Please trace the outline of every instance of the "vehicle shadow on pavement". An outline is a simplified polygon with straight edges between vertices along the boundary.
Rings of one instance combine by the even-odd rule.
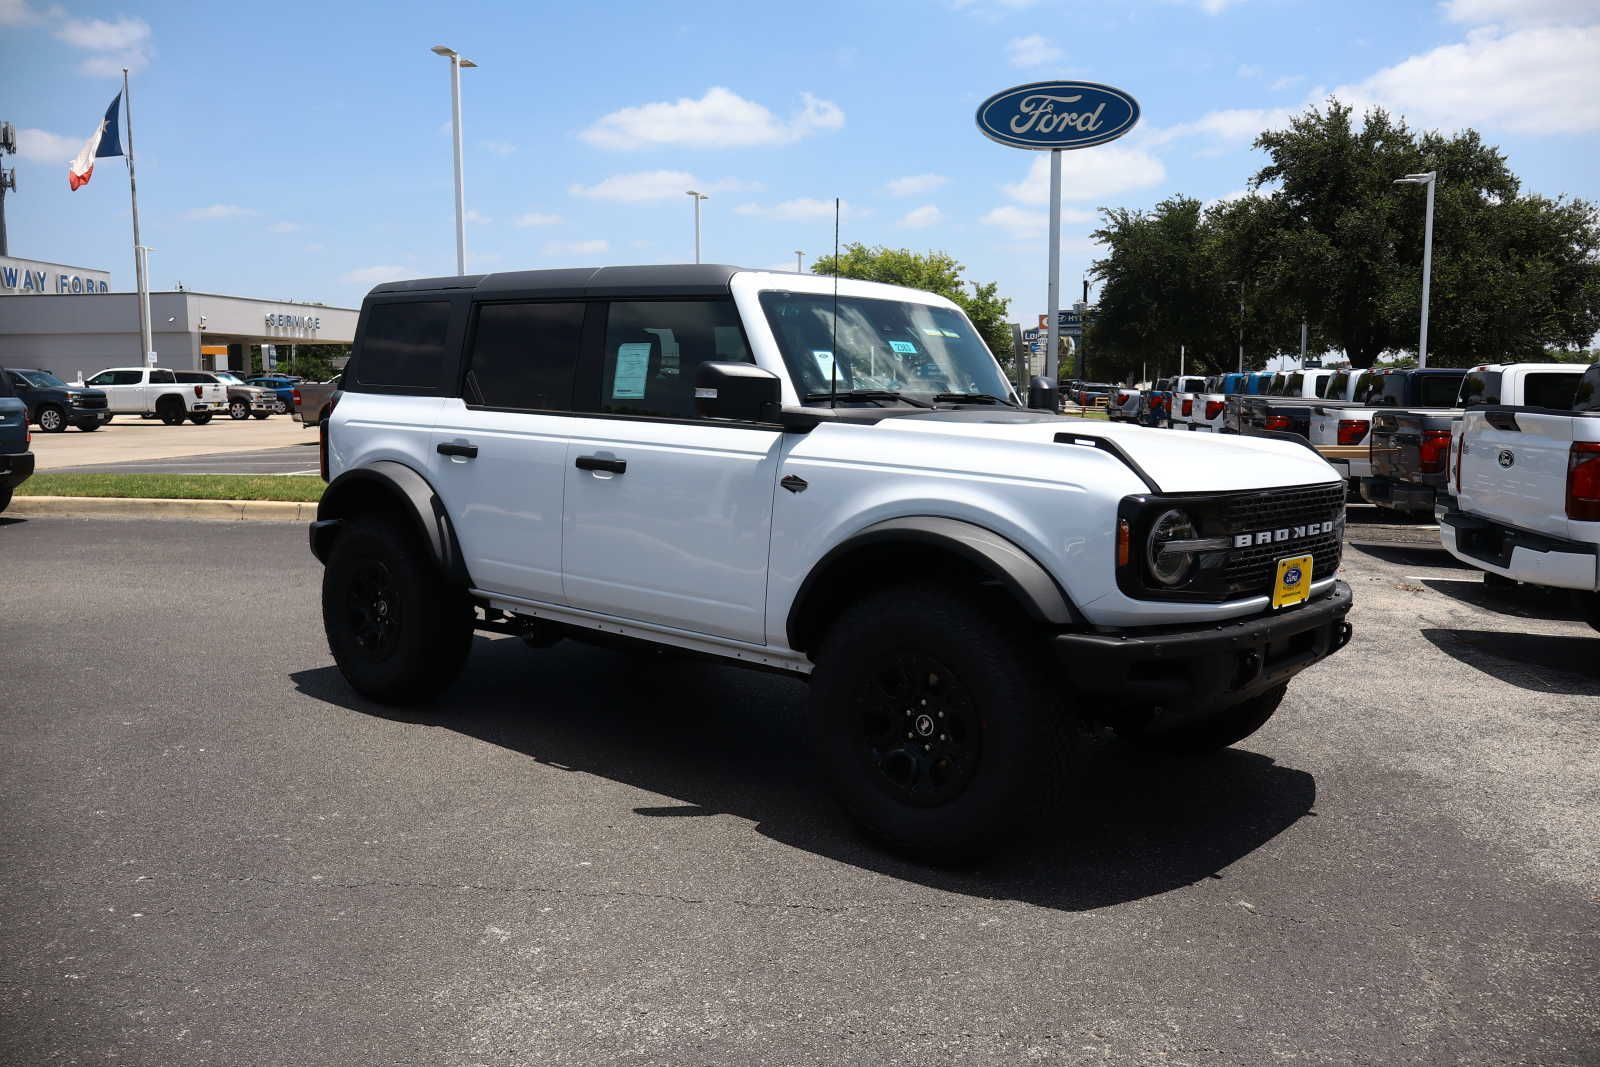
[[[1422,584],[1432,590],[1468,604],[1497,614],[1528,619],[1582,621],[1583,617],[1565,591],[1531,586],[1522,586],[1511,589],[1492,588],[1479,581],[1467,580],[1444,580],[1424,578]]]
[[[1394,543],[1352,543],[1348,546],[1384,562],[1398,566],[1438,569],[1458,569],[1471,572],[1472,568],[1458,560],[1437,544],[1425,545]]]
[[[825,794],[808,738],[804,682],[689,658],[592,648],[572,641],[532,652],[515,640],[478,638],[464,676],[435,704],[412,709],[381,708],[356,696],[333,666],[295,673],[290,678],[302,693],[340,708],[398,722],[451,729],[561,769],[598,776],[682,802],[632,808],[639,819],[727,814],[753,822],[757,832],[781,843],[886,876],[985,899],[1014,899],[1056,909],[1083,910],[1137,900],[1215,877],[1311,812],[1317,793],[1313,775],[1241,749],[1190,760],[1145,757],[1106,739],[1088,739],[1079,777],[1062,809],[1038,812],[1039,831],[975,868],[932,868],[897,859],[862,838]]]
[[[1422,636],[1452,658],[1490,676],[1528,690],[1545,694],[1600,695],[1600,636],[1590,637],[1441,628],[1423,628]]]

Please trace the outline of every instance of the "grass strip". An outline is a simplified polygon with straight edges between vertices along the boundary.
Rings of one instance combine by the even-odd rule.
[[[314,502],[321,500],[325,485],[317,476],[299,475],[276,476],[74,473],[40,473],[24,482],[15,492],[20,496],[106,497],[152,499],[248,500]]]

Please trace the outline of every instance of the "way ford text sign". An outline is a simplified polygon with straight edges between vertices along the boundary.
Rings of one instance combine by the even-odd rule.
[[[1007,89],[987,99],[979,106],[976,117],[979,128],[988,138],[1009,146],[1036,150],[1079,149],[1106,143],[1127,133],[1137,122],[1141,108],[1131,96],[1112,87],[1092,82],[1038,82]]]

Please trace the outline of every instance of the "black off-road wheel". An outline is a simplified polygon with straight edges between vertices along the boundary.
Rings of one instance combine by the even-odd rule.
[[[248,419],[250,415],[249,403],[241,399],[234,399],[229,402],[228,411],[230,418],[236,421],[242,421]]]
[[[1278,686],[1241,703],[1196,720],[1165,728],[1155,724],[1119,727],[1118,734],[1135,746],[1144,750],[1176,755],[1200,755],[1226,748],[1251,736],[1269,721],[1280,705],[1287,688],[1287,684]]]
[[[474,611],[465,590],[447,579],[411,533],[394,520],[370,519],[354,522],[339,535],[325,568],[322,589],[323,618],[330,649],[343,676],[358,693],[384,704],[403,705],[426,701],[438,695],[460,675],[474,634]]]
[[[810,695],[819,753],[837,798],[868,835],[893,850],[932,863],[961,863],[981,857],[1028,827],[1028,814],[1053,783],[1047,779],[1063,736],[1058,728],[1063,710],[1053,698],[1026,634],[973,596],[930,585],[909,585],[884,590],[852,605],[832,624],[817,654]]]
[[[56,433],[64,432],[67,427],[67,421],[64,413],[61,408],[53,405],[45,405],[40,407],[37,416],[38,425],[43,432]]]
[[[0,512],[4,512],[9,505],[13,497],[13,487],[0,487]]]
[[[1594,592],[1587,592],[1577,591],[1573,593],[1573,598],[1579,611],[1586,622],[1596,631],[1600,631],[1600,591]]]
[[[253,412],[252,414],[255,419],[260,420],[266,420],[273,412]]]
[[[196,425],[206,425],[213,419],[213,413],[207,412],[200,412],[198,413],[193,413],[189,415],[190,420]]]
[[[174,397],[168,397],[158,401],[156,414],[165,425],[173,426],[182,424],[187,415],[182,399]]]
[[[82,422],[78,426],[79,430],[83,432],[94,432],[101,428],[102,424],[99,420]]]

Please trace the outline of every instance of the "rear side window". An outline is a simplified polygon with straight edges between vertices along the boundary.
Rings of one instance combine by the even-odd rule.
[[[694,417],[693,382],[699,364],[710,361],[753,362],[735,305],[728,299],[713,300],[612,302],[609,306],[602,363],[598,411],[685,419]]]
[[[1586,370],[1579,380],[1572,405],[1573,411],[1600,411],[1600,362]]]
[[[1524,382],[1524,404],[1533,407],[1566,410],[1572,407],[1579,378],[1577,374],[1545,373],[1528,374]]]
[[[1350,375],[1346,372],[1336,372],[1328,380],[1323,391],[1320,395],[1328,399],[1342,399],[1349,387]]]
[[[445,348],[450,316],[450,305],[447,300],[379,304],[371,305],[362,324],[354,377],[358,384],[429,392],[437,390],[445,361]]]
[[[149,379],[149,384],[176,384],[176,379],[173,371],[161,369],[150,370]]]
[[[1380,402],[1383,389],[1385,375],[1377,372],[1368,371],[1362,373],[1358,379],[1355,389],[1354,398],[1357,402],[1364,404],[1374,404]]]
[[[1304,375],[1296,372],[1283,379],[1281,386],[1275,386],[1278,395],[1297,396],[1303,391]]]
[[[1496,370],[1470,371],[1462,380],[1456,406],[1468,407],[1500,404],[1501,372]]]
[[[1419,407],[1454,407],[1462,379],[1451,376],[1426,376],[1421,380],[1419,390]]]
[[[565,411],[571,408],[574,373],[580,355],[585,306],[581,303],[527,303],[485,304],[478,308],[463,395],[468,404],[504,408]]]
[[[175,373],[177,382],[191,384],[216,384],[216,380],[210,375],[205,373],[179,371]]]

